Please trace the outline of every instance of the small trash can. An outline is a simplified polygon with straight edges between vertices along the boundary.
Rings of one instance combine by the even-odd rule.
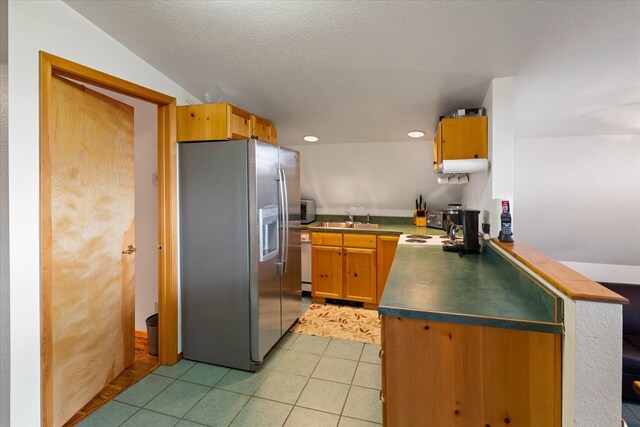
[[[149,354],[153,356],[158,356],[158,313],[150,316],[146,319],[146,324],[147,328],[148,338]]]

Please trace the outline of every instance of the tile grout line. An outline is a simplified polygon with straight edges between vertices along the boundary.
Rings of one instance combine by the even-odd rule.
[[[302,389],[296,400],[293,405],[291,410],[287,416],[283,424],[283,426],[285,425],[291,414],[296,407],[304,408],[305,407],[299,406],[297,404],[305,390],[313,374],[323,355],[326,350],[326,347],[325,349],[316,363],[313,369],[307,378],[307,380],[302,388]],[[327,343],[327,347],[328,349],[328,345]],[[309,409],[311,408],[307,408],[305,409]]]

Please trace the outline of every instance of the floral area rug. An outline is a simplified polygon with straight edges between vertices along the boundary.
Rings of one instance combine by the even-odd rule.
[[[298,322],[292,329],[293,332],[319,336],[331,337],[360,342],[379,344],[381,343],[381,329],[380,322],[377,311],[351,307],[328,304],[312,304]]]

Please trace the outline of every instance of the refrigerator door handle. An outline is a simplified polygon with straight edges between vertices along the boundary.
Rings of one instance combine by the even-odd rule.
[[[284,204],[283,202],[285,208],[284,213],[284,233],[283,260],[283,267],[282,272],[284,273],[287,271],[287,267],[289,251],[289,213],[287,181],[286,180],[286,173],[285,169],[281,169],[282,179],[282,184],[284,199]]]
[[[282,237],[280,240],[282,243],[281,249],[279,255],[279,259],[277,263],[278,274],[281,275],[284,273],[285,259],[285,237],[287,233],[286,230],[286,218],[285,214],[286,210],[285,197],[284,195],[286,190],[284,187],[284,170],[280,168],[278,170],[278,183],[279,195],[278,195],[280,206],[280,215],[282,215],[281,227],[282,229]]]

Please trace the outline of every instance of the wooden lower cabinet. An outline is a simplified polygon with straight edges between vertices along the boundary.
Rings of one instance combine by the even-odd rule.
[[[343,258],[342,251],[342,247],[322,246],[312,246],[312,284],[313,296],[328,298],[342,298]]]
[[[344,299],[356,301],[360,301],[373,304],[377,303],[376,284],[376,249],[348,248],[344,247],[343,252],[345,261],[344,268]]]
[[[382,383],[383,421],[385,426],[486,426],[510,426],[553,427],[561,425],[561,336],[543,333],[383,316],[382,321]]]
[[[331,298],[358,301],[370,304],[377,304],[377,274],[376,235],[359,234],[324,233],[312,232],[312,297]]]
[[[381,235],[377,237],[377,301],[379,302],[381,299],[397,249],[399,239],[399,235]]]

